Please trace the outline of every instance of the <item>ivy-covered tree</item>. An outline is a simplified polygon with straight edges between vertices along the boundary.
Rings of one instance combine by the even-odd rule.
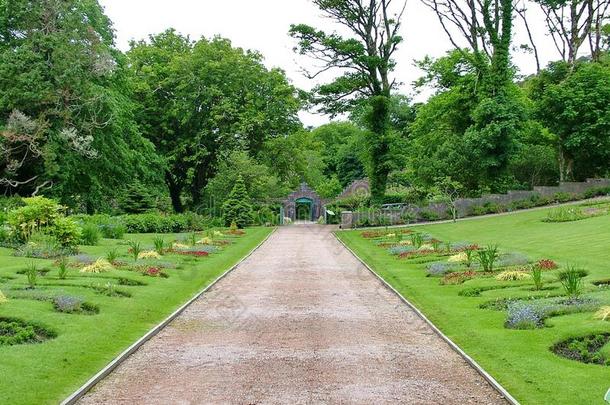
[[[390,76],[395,67],[393,56],[402,40],[399,30],[406,3],[401,2],[399,7],[394,10],[393,0],[371,0],[367,2],[359,0],[313,0],[313,3],[329,17],[349,31],[349,36],[343,36],[335,32],[328,33],[305,24],[291,25],[290,35],[298,41],[298,46],[294,49],[302,55],[308,55],[323,65],[318,71],[307,73],[308,77],[312,79],[325,72],[339,69],[344,73],[329,83],[319,85],[314,89],[312,101],[320,107],[320,111],[334,115],[350,111],[364,103],[370,104],[366,122],[369,130],[367,145],[371,191],[374,199],[380,202],[385,191],[388,175],[392,166],[390,156],[389,135],[390,97],[397,84]]]
[[[253,222],[253,215],[252,206],[250,202],[250,198],[248,194],[242,177],[240,175],[235,182],[231,192],[223,205],[223,216],[225,224],[228,226],[234,223],[240,228],[244,228]]]

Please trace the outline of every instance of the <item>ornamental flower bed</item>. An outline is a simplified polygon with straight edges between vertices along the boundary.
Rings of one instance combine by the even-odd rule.
[[[209,256],[209,252],[200,250],[190,250],[188,251],[175,251],[176,254],[188,256],[201,257],[205,257]]]
[[[558,266],[553,260],[549,259],[541,259],[535,264],[539,267],[544,270],[553,270],[558,268]]]
[[[157,267],[148,267],[141,272],[145,276],[151,277],[155,277],[168,278],[169,277],[167,273],[163,272],[161,268]]]
[[[468,271],[464,272],[455,272],[447,274],[441,279],[441,285],[452,285],[461,284],[468,280],[472,279],[476,277],[481,274],[474,271]]]

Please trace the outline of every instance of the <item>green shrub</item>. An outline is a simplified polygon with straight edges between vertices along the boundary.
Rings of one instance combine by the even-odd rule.
[[[610,195],[610,186],[602,187],[604,186],[598,186],[600,187],[595,187],[587,190],[583,193],[584,198],[594,198],[594,197]]]
[[[193,213],[165,215],[154,213],[124,215],[118,218],[128,233],[176,233],[190,231],[197,231],[205,229],[210,222],[209,218]]]
[[[76,248],[82,237],[82,233],[81,229],[73,219],[69,217],[63,217],[56,219],[51,229],[51,233],[62,247],[71,249]]]
[[[250,203],[250,198],[248,195],[243,179],[239,176],[228,198],[223,205],[223,218],[225,222],[225,226],[235,222],[239,228],[243,228],[252,223],[252,207]]]
[[[88,246],[96,246],[99,242],[101,236],[100,231],[97,225],[89,223],[91,224],[85,224],[82,228],[81,244]]]
[[[572,193],[562,192],[558,192],[553,195],[553,200],[560,203],[578,200],[579,198],[578,194]]]
[[[491,202],[487,202],[482,205],[470,207],[472,208],[470,210],[472,215],[476,216],[483,215],[494,214],[508,211],[507,208],[502,205],[495,203]]]
[[[419,214],[422,219],[426,221],[436,221],[440,219],[440,215],[437,212],[429,210],[421,210]]]
[[[18,241],[23,242],[28,241],[33,232],[52,226],[62,215],[63,208],[56,201],[39,196],[38,197],[24,198],[22,202],[26,205],[11,210],[7,215],[7,222],[12,236]]]
[[[155,207],[155,201],[152,195],[146,187],[137,181],[128,186],[121,198],[119,200],[119,205],[123,212],[133,214],[144,213],[153,210]]]

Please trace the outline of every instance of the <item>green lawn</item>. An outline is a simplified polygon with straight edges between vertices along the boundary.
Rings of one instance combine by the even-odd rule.
[[[379,240],[362,238],[361,231],[340,231],[337,235],[379,274],[422,311],[445,333],[490,373],[514,396],[524,404],[602,404],[604,395],[610,386],[610,367],[586,364],[560,357],[548,350],[554,343],[565,338],[610,331],[610,323],[594,319],[592,311],[549,318],[546,322],[547,328],[531,330],[514,330],[503,327],[507,312],[480,308],[480,304],[499,298],[563,293],[556,279],[558,271],[544,273],[548,287],[557,287],[543,292],[533,292],[530,282],[514,282],[498,281],[493,278],[477,278],[460,285],[440,285],[438,277],[427,277],[426,264],[414,263],[415,259],[400,259],[390,254],[387,249],[375,245]],[[489,217],[453,223],[413,227],[443,241],[466,241],[483,245],[497,242],[502,252],[522,252],[532,260],[547,258],[555,260],[562,266],[569,263],[580,265],[591,273],[585,280],[585,296],[597,299],[601,305],[610,305],[610,290],[592,286],[591,281],[610,278],[610,215],[602,216],[574,222],[558,223],[545,223],[540,220],[546,216],[546,210],[525,212],[504,216]],[[512,287],[483,292],[480,297],[466,297],[457,295],[460,291],[470,287],[502,284]],[[608,345],[601,352],[610,353]],[[437,257],[438,262],[448,258]]]
[[[0,402],[7,404],[32,404],[57,403],[75,390],[131,344],[247,254],[272,231],[268,228],[251,228],[242,236],[223,236],[230,244],[208,257],[198,258],[167,254],[160,260],[179,266],[165,270],[170,278],[148,277],[136,272],[123,269],[100,274],[82,274],[76,269],[71,269],[67,280],[59,280],[53,261],[13,257],[10,249],[0,249],[0,289],[7,296],[22,294],[69,295],[81,297],[88,302],[99,306],[100,312],[95,315],[69,314],[54,311],[52,302],[15,298],[0,306],[0,317],[14,317],[43,324],[57,332],[57,337],[44,343],[9,346],[0,346]],[[102,240],[98,246],[81,248],[82,252],[95,258],[103,256],[115,246],[121,254],[121,261],[130,262],[126,240],[139,240],[145,249],[152,249],[154,235],[126,235],[123,241]],[[131,293],[131,297],[112,297],[100,294],[86,286],[96,285],[117,284],[119,276],[144,282],[144,286],[118,286],[114,288]],[[33,261],[52,270],[47,275],[38,278],[35,290],[22,290],[27,286],[25,275],[15,274]],[[181,235],[162,235],[169,243]]]

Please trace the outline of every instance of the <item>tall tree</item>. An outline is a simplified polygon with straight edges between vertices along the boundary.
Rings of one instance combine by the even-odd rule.
[[[133,43],[129,55],[137,98],[141,106],[139,117],[146,134],[161,151],[168,164],[166,179],[175,211],[181,211],[183,207],[181,196],[188,191],[191,207],[196,208],[202,201],[202,191],[216,172],[219,158],[234,150],[247,150],[253,157],[261,151],[266,139],[283,136],[302,127],[297,116],[301,104],[296,90],[288,81],[282,70],[264,68],[261,54],[232,47],[230,41],[220,38],[202,39],[194,43],[170,30],[152,37],[147,41]]]
[[[334,115],[346,112],[363,103],[369,103],[368,128],[371,134],[367,137],[371,190],[374,198],[378,200],[384,195],[388,175],[392,167],[389,158],[389,134],[390,96],[398,83],[390,76],[396,65],[393,56],[402,40],[399,31],[406,2],[401,2],[400,6],[392,13],[394,0],[312,0],[324,13],[336,22],[349,30],[351,36],[345,37],[335,32],[328,33],[305,24],[291,26],[290,35],[299,41],[295,50],[301,54],[310,56],[323,65],[318,71],[305,73],[312,79],[327,71],[338,69],[343,73],[331,82],[315,87],[312,102],[320,106],[320,111]]]
[[[139,177],[148,182],[153,182],[157,160],[152,145],[141,136],[132,116],[132,107],[125,84],[121,54],[114,48],[114,38],[111,23],[96,0],[57,0],[39,1],[13,0],[0,2],[0,157],[1,185],[4,193],[34,194],[43,193],[60,197],[64,203],[92,210],[108,207],[109,202],[132,177]]]

